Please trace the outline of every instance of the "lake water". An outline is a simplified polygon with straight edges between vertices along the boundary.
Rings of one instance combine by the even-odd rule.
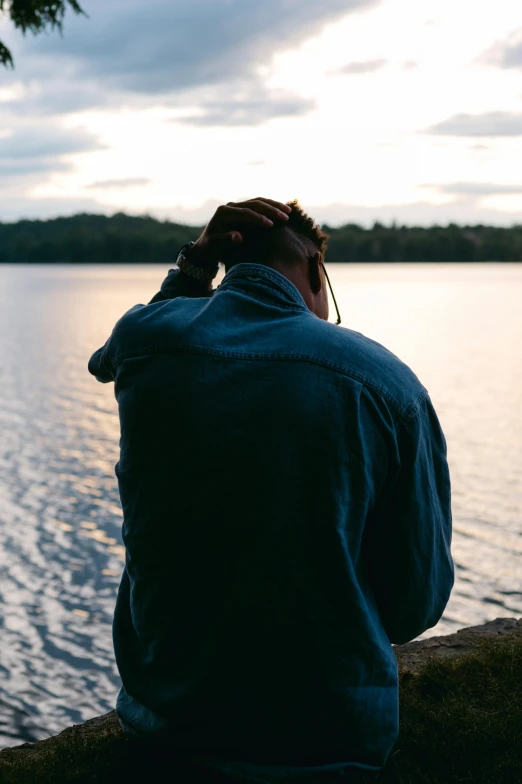
[[[0,747],[38,738],[112,709],[118,686],[111,641],[111,619],[123,561],[120,533],[121,512],[113,466],[118,458],[118,420],[112,385],[100,385],[86,372],[89,355],[104,342],[118,317],[136,302],[147,302],[157,290],[166,270],[155,266],[54,266],[0,268]],[[430,392],[447,438],[453,486],[454,539],[453,552],[457,567],[456,586],[442,621],[426,637],[499,617],[522,616],[522,265],[440,265],[331,265],[330,274],[345,324],[386,345],[413,369]]]

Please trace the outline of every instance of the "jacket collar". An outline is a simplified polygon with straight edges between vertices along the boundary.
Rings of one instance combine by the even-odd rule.
[[[275,300],[278,300],[281,304],[285,302],[290,305],[296,305],[300,307],[308,308],[302,296],[294,284],[289,281],[286,277],[271,268],[260,264],[250,263],[241,263],[234,266],[228,271],[219,287],[219,291],[237,287],[248,290],[254,297],[256,290],[271,294]]]

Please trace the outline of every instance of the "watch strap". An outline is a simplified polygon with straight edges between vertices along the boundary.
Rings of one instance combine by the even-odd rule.
[[[188,276],[203,282],[209,282],[215,277],[219,269],[219,265],[217,262],[211,267],[203,267],[193,264],[187,257],[192,247],[195,243],[192,241],[187,243],[179,250],[176,262],[179,269]]]

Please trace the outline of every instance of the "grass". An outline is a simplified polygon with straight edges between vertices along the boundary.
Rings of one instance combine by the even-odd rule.
[[[503,635],[483,640],[472,653],[454,658],[432,660],[425,663],[417,675],[405,674],[400,681],[400,734],[386,766],[374,780],[380,784],[447,784],[451,783],[522,784],[522,636]]]
[[[416,674],[405,673],[400,680],[400,710],[401,722],[399,738],[384,769],[370,781],[382,784],[522,784],[522,636],[500,635],[480,642],[472,653],[452,658],[427,661]],[[137,774],[135,761],[129,764],[129,748],[115,718],[104,722],[102,729],[88,733],[74,727],[53,740],[23,750],[4,752],[0,757],[0,781],[4,784],[76,784],[143,781],[157,782],[159,773],[152,766]],[[176,782],[183,784],[189,780],[176,777]]]

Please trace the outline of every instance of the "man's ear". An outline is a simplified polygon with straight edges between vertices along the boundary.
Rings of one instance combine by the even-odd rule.
[[[308,278],[312,291],[316,296],[321,291],[323,283],[320,273],[320,269],[322,261],[321,253],[318,250],[314,255],[309,257],[309,261]]]

